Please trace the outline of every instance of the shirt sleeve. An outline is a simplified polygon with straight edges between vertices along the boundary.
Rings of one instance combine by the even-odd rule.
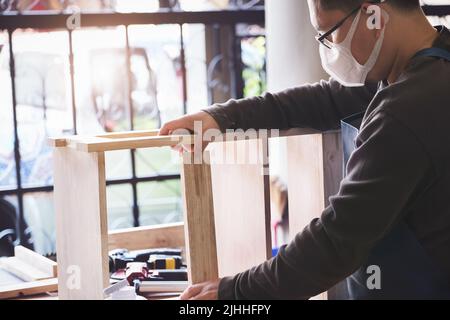
[[[341,85],[332,78],[328,81],[321,81],[315,84],[296,87],[275,94],[267,93],[263,96],[237,100],[231,100],[223,104],[217,104],[203,110],[211,115],[218,123],[223,133],[227,129],[278,129],[301,128],[311,128],[323,131],[339,128],[340,120],[348,116],[365,110],[378,89],[376,84],[358,88],[348,88]]]
[[[400,220],[405,218],[409,207],[435,178],[435,171],[427,152],[414,133],[386,113],[378,113],[361,131],[357,139],[357,148],[351,157],[347,166],[347,175],[341,183],[338,194],[330,198],[330,206],[326,208],[319,218],[314,220],[286,246],[282,248],[276,257],[249,270],[232,277],[224,278],[219,284],[219,299],[307,299],[327,290],[353,273],[362,265],[372,249]],[[295,189],[289,194],[295,197]]]

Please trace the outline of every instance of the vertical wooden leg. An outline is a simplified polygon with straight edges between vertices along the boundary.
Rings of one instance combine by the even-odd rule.
[[[55,148],[54,153],[54,198],[56,217],[57,255],[58,269],[58,290],[60,299],[103,299],[103,290],[108,284],[109,275],[107,250],[108,246],[105,174],[104,153],[91,153],[81,152],[68,148]]]
[[[183,194],[184,207],[185,244],[190,284],[194,284],[217,279],[218,277],[216,243],[214,217],[213,196],[211,182],[211,172],[210,165],[206,163],[198,164],[194,164],[194,155],[186,152],[183,156],[183,161],[181,178]]]
[[[289,177],[288,181],[289,199],[289,227],[290,239],[294,238],[296,234],[300,232],[315,218],[320,216],[325,207],[329,205],[329,197],[337,193],[339,189],[339,184],[342,178],[342,147],[340,134],[336,132],[329,133],[287,137],[288,163],[288,167]],[[327,296],[325,293],[316,298],[325,300]]]

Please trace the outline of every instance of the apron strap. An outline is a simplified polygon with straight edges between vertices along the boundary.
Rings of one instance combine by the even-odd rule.
[[[450,62],[450,51],[449,51],[445,49],[435,47],[431,47],[431,48],[424,49],[416,53],[414,57],[432,57],[441,58],[446,60]]]

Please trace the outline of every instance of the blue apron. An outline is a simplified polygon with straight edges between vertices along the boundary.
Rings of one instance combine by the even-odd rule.
[[[332,298],[337,299],[440,299],[450,299],[450,278],[444,274],[429,256],[416,237],[405,222],[400,222],[390,233],[373,248],[367,260],[362,267],[332,290]],[[344,175],[346,174],[345,167],[352,153],[356,147],[356,140],[365,111],[349,117],[341,121],[344,157]],[[450,51],[438,48],[429,48],[419,52],[415,55],[441,58],[450,62]],[[380,288],[373,288],[379,270]],[[376,265],[375,269],[369,268]]]

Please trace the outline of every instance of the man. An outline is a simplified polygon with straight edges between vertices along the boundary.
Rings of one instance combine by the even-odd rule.
[[[193,129],[193,121],[202,121],[204,130],[210,128],[228,129],[309,127],[321,130],[337,129],[342,119],[359,112],[365,112],[356,143],[356,147],[347,164],[346,173],[337,195],[330,197],[330,205],[319,218],[314,220],[271,260],[235,276],[193,286],[181,296],[186,299],[307,299],[329,289],[345,280],[340,298],[358,299],[423,298],[450,298],[450,148],[450,32],[443,27],[433,28],[424,15],[417,0],[394,0],[366,2],[358,0],[309,0],[311,21],[319,34],[321,62],[332,78],[325,81],[255,98],[239,100],[213,106],[201,112],[167,123],[159,132],[164,135],[178,128]],[[370,274],[378,269],[382,281],[370,287]]]

